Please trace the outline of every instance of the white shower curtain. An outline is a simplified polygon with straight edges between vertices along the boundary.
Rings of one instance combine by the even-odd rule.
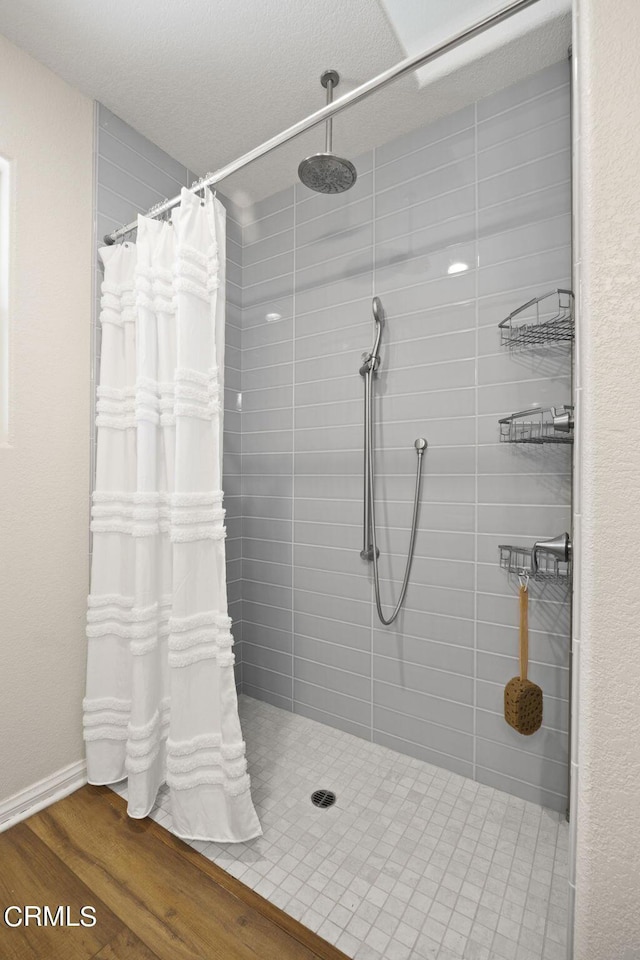
[[[97,468],[91,527],[93,534],[92,578],[87,617],[88,661],[84,723],[89,783],[108,785],[128,777],[128,813],[135,818],[145,817],[152,809],[159,786],[168,783],[174,832],[186,838],[242,842],[262,833],[252,802],[237,706],[225,578],[224,515],[221,486],[224,343],[225,209],[208,191],[204,201],[183,188],[180,206],[174,209],[171,224],[139,216],[137,242],[103,248],[101,372],[97,406]]]

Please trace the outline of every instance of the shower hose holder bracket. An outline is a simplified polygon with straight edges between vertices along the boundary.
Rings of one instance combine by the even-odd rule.
[[[362,559],[372,562],[373,560],[373,547],[369,545],[368,549],[364,550],[364,549],[360,551],[360,555]],[[380,556],[380,551],[377,547],[376,553],[376,557],[379,558]]]
[[[380,364],[380,358],[372,353],[364,353],[362,356],[362,365],[359,371],[360,375],[364,377],[370,372],[376,373]]]

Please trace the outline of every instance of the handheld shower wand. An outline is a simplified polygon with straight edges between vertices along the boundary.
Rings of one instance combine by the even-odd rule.
[[[379,355],[379,350],[384,322],[384,314],[380,298],[374,296],[372,303],[372,308],[375,324],[375,335],[374,344],[370,353],[362,355],[363,364],[358,372],[363,376],[372,367],[375,373],[380,362]]]

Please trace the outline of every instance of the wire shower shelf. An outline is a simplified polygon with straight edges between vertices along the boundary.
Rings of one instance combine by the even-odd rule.
[[[572,291],[558,288],[544,295],[532,299],[515,310],[499,324],[502,345],[517,346],[537,345],[553,342],[570,341],[574,339],[574,296]]]
[[[518,576],[525,576],[538,582],[570,583],[571,577],[571,560],[561,559],[540,547],[537,548],[537,569],[533,572],[532,556],[533,550],[529,548],[512,545],[500,545],[500,566],[511,574]]]
[[[499,420],[500,434],[500,441],[507,443],[528,443],[532,444],[555,443],[567,444],[573,442],[574,423],[573,406],[564,405],[557,407],[536,407],[514,413]]]

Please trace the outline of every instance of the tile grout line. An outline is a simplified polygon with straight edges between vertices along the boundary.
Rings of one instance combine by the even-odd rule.
[[[474,215],[474,210],[469,210],[455,213],[448,217],[435,219],[426,226],[414,228],[386,237],[381,241],[385,244],[393,244],[412,236],[443,227],[454,222],[466,219]],[[569,211],[555,212],[535,221],[537,225],[570,216]],[[271,260],[284,256],[290,251],[286,250],[281,253],[258,259],[247,265],[248,269]],[[505,228],[507,229],[493,230],[486,235],[488,239],[502,236],[514,229],[524,229],[522,228]],[[339,258],[339,255],[334,257],[325,257],[314,262],[308,264],[302,269],[307,269]],[[287,227],[284,231],[265,238],[255,243],[265,243],[292,231],[292,227]],[[352,227],[346,227],[336,231],[332,236],[338,238],[349,235],[355,229]],[[322,242],[324,238],[320,237],[300,245],[299,249],[309,248]],[[438,200],[448,195],[470,188],[466,186],[457,188],[446,194],[439,195],[431,199]],[[484,212],[512,201],[499,201],[483,208]],[[349,254],[359,252],[367,248],[371,244],[363,244],[354,250],[349,250]],[[549,189],[548,185],[533,191],[529,194],[542,193]],[[406,212],[421,204],[417,203],[410,207],[403,208],[402,212]],[[358,228],[359,229],[367,225],[366,219]],[[255,281],[252,286],[265,281]],[[426,200],[421,203],[429,203],[431,200]],[[388,214],[387,218],[396,214]],[[285,271],[284,276],[289,271]],[[454,244],[446,244],[450,246]]]
[[[463,190],[468,190],[474,185],[470,183],[458,186],[441,194],[437,194],[378,217],[376,221],[382,221],[399,214],[406,214],[415,208],[441,200]],[[563,186],[567,183],[566,179],[539,187],[524,193],[519,193],[516,198],[511,197],[504,200],[498,200],[486,205],[482,208],[483,213],[512,202],[516,199],[525,199],[552,189]],[[372,198],[370,194],[342,207],[337,207],[332,211],[306,221],[302,221],[301,225],[311,223],[324,217],[328,217]],[[418,231],[428,229],[432,226],[439,226],[469,214],[457,213],[452,216],[437,220],[425,227],[419,227]],[[293,227],[288,227],[283,230],[266,236],[248,245],[249,246],[260,243],[265,243],[290,231]],[[415,231],[409,230],[403,230],[402,232],[386,237],[383,242],[388,243],[399,240],[411,235]],[[519,168],[514,166],[484,179],[494,179],[504,173]],[[550,156],[555,156],[567,150],[562,150],[555,153],[535,158],[534,162],[546,159]],[[505,231],[492,230],[486,235],[490,237],[499,235]],[[272,258],[267,256],[247,265],[249,267]],[[542,222],[563,215],[555,212],[551,217],[544,217]],[[301,246],[312,246],[318,240],[311,240]],[[348,228],[336,232],[338,234],[348,232]],[[403,185],[401,181],[396,187]],[[281,256],[274,253],[274,257]]]
[[[99,375],[97,368],[99,362],[98,358],[101,353],[97,347],[97,329],[99,320],[100,300],[99,293],[101,285],[98,280],[100,274],[98,253],[99,241],[97,233],[98,214],[99,156],[99,114],[100,106],[97,100],[93,102],[93,184],[92,188],[94,208],[93,212],[92,235],[93,252],[92,257],[92,310],[90,324],[90,344],[89,367],[90,378],[89,431],[90,465],[89,476],[89,520],[91,517],[97,458],[96,398]],[[91,581],[93,546],[93,536],[89,522],[88,543],[88,593],[91,588]]]
[[[478,411],[478,376],[479,368],[478,359],[480,347],[479,326],[479,268],[480,264],[478,222],[479,224],[478,200],[478,104],[476,100],[473,105],[474,115],[474,150],[475,172],[475,251],[476,259],[475,282],[475,340],[474,385],[475,395],[474,399],[475,419],[475,448],[474,481],[475,491],[473,544],[474,545],[473,582],[473,606],[474,610],[473,621],[473,780],[477,775],[477,748],[478,736],[477,732],[478,712],[478,514],[478,473],[479,433],[480,429]]]
[[[295,656],[295,576],[296,567],[294,555],[296,514],[295,468],[296,432],[296,411],[295,394],[296,380],[295,376],[296,358],[296,324],[297,256],[297,212],[298,202],[296,194],[296,184],[293,188],[292,261],[292,370],[291,398],[292,420],[291,449],[291,560],[291,658],[291,711],[295,714],[295,675],[296,671]]]
[[[483,302],[489,301],[497,296],[509,294],[511,302],[514,296],[524,290],[528,297],[533,288],[539,289],[540,284],[534,284],[520,285],[501,290],[497,293],[484,294],[477,299]],[[415,310],[407,310],[397,315],[398,319],[438,311],[453,306],[459,306],[469,302],[470,298],[466,298],[449,304],[436,304],[427,308],[422,307]],[[333,309],[357,304],[366,299],[363,295],[343,301],[339,301],[329,305]],[[327,309],[327,305],[310,310],[304,310],[300,317],[307,318],[315,314],[324,313]],[[565,284],[569,282],[566,274],[560,278],[555,277],[550,280],[548,285],[552,286],[557,285],[561,282]],[[264,300],[247,306],[251,310],[263,309],[268,300]],[[249,329],[264,327],[271,321],[251,322]],[[481,325],[483,327],[493,327],[493,321]],[[440,282],[447,277],[439,277]],[[443,336],[447,334],[437,334],[434,336]],[[424,281],[424,283],[431,283],[434,281]],[[422,285],[414,283],[413,287]],[[281,319],[289,319],[284,315]],[[408,289],[402,286],[400,290]],[[564,245],[569,247],[570,243]]]
[[[412,230],[381,242],[388,244],[393,244],[426,231],[430,231],[435,227],[441,227],[445,224],[452,224],[456,221],[468,220],[472,214],[477,220],[478,210],[459,214],[438,222],[431,226]],[[324,256],[300,268],[301,272],[310,271],[326,265],[336,264],[343,261],[345,253],[328,256]],[[525,254],[518,255],[488,262],[484,269],[500,266],[515,261],[527,259],[537,251],[530,251]],[[292,270],[283,270],[282,272],[248,283],[247,287],[255,287],[292,275]],[[560,212],[540,219],[535,224],[547,224],[553,221],[569,218],[569,214]],[[523,231],[524,227],[516,227],[492,232],[485,238],[493,240],[518,230]],[[463,238],[451,240],[438,247],[438,252],[461,246],[467,241]],[[347,251],[349,256],[361,254],[371,249],[373,243],[369,242]],[[251,268],[286,256],[288,251],[255,261]],[[350,227],[335,233],[335,238],[352,233],[354,228]],[[406,259],[407,264],[428,254],[416,253]],[[321,239],[310,241],[299,249],[315,246]],[[545,251],[558,249],[568,244],[556,244],[555,246],[545,247]],[[389,262],[382,267],[390,267],[393,263]],[[375,195],[372,199],[375,210]],[[375,229],[375,218],[372,225]]]
[[[244,590],[245,586],[244,573],[244,557],[245,549],[244,526],[244,505],[245,501],[243,460],[244,456],[244,421],[245,413],[244,409],[243,356],[245,332],[244,321],[244,244],[243,227],[239,225],[239,233],[238,242],[240,249],[240,297],[241,305],[239,311],[239,348],[240,359],[239,390],[233,391],[236,399],[234,408],[237,409],[238,396],[240,400],[239,420],[240,436],[240,487],[239,506],[240,544],[240,583],[239,587],[240,617],[239,627],[242,646],[241,648],[239,693],[242,694],[244,687]]]
[[[241,614],[240,627],[242,642],[244,642],[244,595],[245,589],[244,566],[244,501],[245,497],[244,484],[244,478],[245,474],[243,465],[244,455],[243,433],[244,407],[244,389],[242,364],[243,354],[243,345],[245,333],[244,315],[244,229],[240,224],[239,231],[239,243],[241,254],[240,276],[241,280],[240,293],[241,305],[239,311],[240,322],[239,327],[240,375],[239,390],[233,391],[236,399],[235,408],[237,410],[238,395],[240,399],[239,419],[240,423],[240,470],[239,474],[240,486],[239,499],[240,547],[240,580],[239,595]],[[240,688],[239,692],[241,696],[244,691],[244,646],[243,644]]]
[[[427,343],[433,340],[444,340],[448,343],[448,338],[459,337],[477,331],[486,332],[494,327],[494,322],[484,324],[467,326],[423,336],[407,337],[397,342],[402,346],[413,343]],[[419,310],[397,315],[396,320],[402,320],[432,312],[446,310],[452,307],[460,309],[466,307],[470,304],[471,298],[455,301],[451,304],[443,304],[424,311]],[[470,355],[434,360],[419,366],[434,366],[450,363],[457,363],[477,359]],[[299,359],[301,363],[331,359],[335,360],[340,354],[333,353],[305,356]],[[268,368],[285,366],[291,361],[283,360],[268,364],[258,364],[252,367],[246,367],[247,371],[254,371]],[[352,304],[360,305],[365,298],[357,298],[356,300],[330,305],[323,310],[333,309]],[[504,384],[529,382],[541,380],[550,380],[549,376],[525,378],[513,381],[505,381]],[[480,353],[479,359],[487,360],[498,357],[503,357],[504,353],[499,350],[492,353]],[[260,344],[252,347],[246,347],[247,351],[256,352],[258,356],[264,352],[265,346]],[[287,337],[267,345],[282,347],[293,341]],[[568,347],[561,344],[555,347],[555,355],[568,352]],[[353,330],[365,324],[360,323],[345,325],[344,329]],[[490,381],[482,386],[503,386],[503,381]],[[317,337],[317,333],[303,335],[300,339],[304,341]],[[351,374],[343,374],[328,379],[336,380],[348,378]],[[398,370],[415,369],[415,363],[407,366],[394,368]],[[424,283],[444,282],[446,277],[441,277]],[[412,287],[404,286],[400,291],[408,291]],[[254,325],[252,329],[266,326],[266,324]],[[388,289],[385,293],[398,293]],[[301,383],[314,382],[302,379]],[[496,295],[487,295],[488,299]],[[308,316],[312,315],[316,311],[312,311]],[[476,297],[478,301],[484,298]],[[545,253],[554,251],[544,250]],[[422,285],[417,283],[414,287]],[[335,333],[335,329],[330,332]],[[260,388],[251,388],[255,390]]]
[[[107,136],[120,144],[150,165],[154,167],[175,182],[180,186],[189,186],[188,181],[191,171],[182,164],[178,164],[183,168],[185,180],[185,184],[180,184],[173,175],[168,173],[163,167],[143,154],[129,143],[128,143],[103,124],[98,124],[97,129],[98,137],[97,141],[99,145],[99,137],[100,131],[104,131]],[[127,126],[136,133],[140,133],[128,124],[127,124]],[[122,119],[114,114],[120,121]],[[96,103],[100,103],[97,100]],[[121,122],[126,123],[126,121]],[[152,144],[154,146],[158,145]]]
[[[446,283],[452,286],[458,285],[461,279],[469,276],[469,273],[457,275],[458,284],[456,284],[456,276],[439,275],[429,279],[390,287],[383,292],[394,294],[436,284]],[[367,269],[358,269],[353,272],[308,286],[300,292],[305,294],[327,290],[354,280],[360,280],[367,275]],[[509,263],[521,263],[531,259],[531,252],[507,260],[489,264],[481,269],[484,277],[490,271]],[[570,242],[551,247],[546,247],[540,254],[554,253],[565,248],[570,252]],[[361,296],[350,299],[327,304],[319,310],[340,306],[363,299]],[[267,296],[246,305],[253,308],[262,308],[271,301],[271,297]],[[251,285],[253,287],[260,287],[291,276],[290,272],[277,277]],[[501,290],[478,294],[477,299],[486,299],[509,291]],[[464,241],[446,245],[443,249],[464,246]],[[462,297],[454,301],[454,305],[461,303],[470,298]],[[435,304],[435,309],[449,306],[449,303]],[[553,280],[545,282],[545,286],[553,286]],[[322,266],[335,261],[324,261],[318,265]],[[420,255],[410,260],[417,260],[424,255]],[[474,268],[474,273],[478,273],[480,268]],[[304,313],[312,313],[317,311],[308,310]],[[542,282],[535,284],[539,288]],[[344,258],[335,258],[339,261]]]
[[[377,614],[375,603],[373,578],[375,575],[372,562],[369,567],[370,583],[370,601],[369,605],[370,631],[369,641],[370,647],[370,661],[369,665],[370,675],[370,739],[373,743],[374,736],[374,619]],[[376,294],[376,269],[377,265],[376,244],[376,177],[377,151],[373,147],[372,154],[372,187],[371,206],[372,244],[371,248],[372,252],[371,272],[372,276],[371,291],[372,299]],[[363,461],[364,459],[364,437],[363,439]],[[365,463],[364,470],[368,469]],[[373,489],[370,494],[373,496]]]
[[[408,690],[421,696],[442,702],[472,708],[474,704],[463,699],[459,699],[412,686],[406,686],[394,681],[377,678],[379,683],[400,690]],[[298,656],[304,662],[334,670],[341,674],[367,679],[367,675],[354,669],[351,670],[307,656]],[[412,666],[465,680],[473,680],[470,675],[457,673],[448,668],[439,667],[406,661]],[[443,721],[426,718],[419,718],[435,725],[456,731],[466,736],[473,736],[472,732]],[[552,725],[544,725],[544,729],[559,735],[564,738],[568,738],[568,732]],[[531,753],[522,747],[502,744],[510,749],[523,753],[530,757],[539,757],[541,754]],[[367,703],[366,697],[334,690],[341,696]],[[253,665],[270,673],[287,676],[276,668],[255,663]],[[477,707],[485,714],[500,717],[502,713],[485,707]],[[247,640],[242,644],[257,650],[264,650],[260,643]],[[323,684],[315,681],[301,678],[302,682],[324,690]],[[484,734],[478,738],[491,742],[502,743],[493,736]],[[392,706],[385,705],[386,710],[403,715],[402,711]],[[547,762],[563,764],[563,760],[550,757]],[[284,655],[285,652],[272,648],[266,648],[272,653]],[[305,639],[314,640],[314,638],[304,634],[299,635]],[[375,654],[383,659],[392,659],[381,654]],[[332,641],[322,641],[327,644]]]

